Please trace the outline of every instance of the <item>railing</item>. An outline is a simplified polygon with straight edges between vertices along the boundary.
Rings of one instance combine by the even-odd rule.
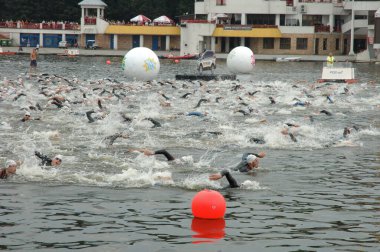
[[[67,23],[64,28],[66,30],[80,30],[80,26],[79,24],[75,24]]]
[[[201,20],[197,19],[199,20],[195,19],[181,19],[181,23],[185,23],[183,22],[190,23],[215,23],[215,21]]]
[[[330,25],[315,25],[315,32],[330,32]]]

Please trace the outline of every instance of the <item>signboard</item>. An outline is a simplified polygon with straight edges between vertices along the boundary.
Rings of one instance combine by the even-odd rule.
[[[354,72],[354,68],[341,68],[327,67],[323,67],[322,75],[322,79],[325,80],[346,80],[355,79]]]
[[[252,26],[248,25],[226,25],[222,28],[225,30],[246,30],[250,31],[252,30]]]

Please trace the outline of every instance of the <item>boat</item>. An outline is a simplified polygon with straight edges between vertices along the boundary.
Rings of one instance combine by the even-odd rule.
[[[322,73],[322,78],[318,80],[318,83],[331,82],[340,82],[350,84],[358,82],[355,78],[355,67],[354,69],[351,62],[334,62],[333,64],[329,63],[324,63]]]
[[[9,52],[11,51],[4,52],[2,48],[0,48],[0,55],[14,55],[18,53],[16,52]]]
[[[301,57],[276,57],[275,60],[277,62],[293,62],[300,61],[301,59]]]
[[[171,54],[167,55],[159,56],[160,59],[169,59],[174,60],[178,59],[176,60],[191,59],[197,59],[198,57],[198,55],[196,54],[188,54],[181,56],[175,56]]]
[[[77,49],[65,49],[63,53],[56,54],[59,56],[63,56],[72,57],[79,56],[79,50]]]

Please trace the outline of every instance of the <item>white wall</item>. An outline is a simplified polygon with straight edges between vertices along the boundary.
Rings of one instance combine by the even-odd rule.
[[[200,52],[199,43],[200,41],[204,41],[203,37],[206,36],[206,37],[210,37],[214,31],[215,29],[215,25],[213,24],[208,23],[204,24],[194,23],[186,23],[186,27],[181,27],[181,43],[180,47],[181,49],[180,54],[183,55],[188,53],[192,54],[196,54]]]

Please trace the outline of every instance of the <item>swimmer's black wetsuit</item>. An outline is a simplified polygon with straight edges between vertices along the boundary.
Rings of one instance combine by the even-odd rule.
[[[160,154],[164,155],[167,159],[168,161],[172,161],[176,159],[169,153],[164,149],[161,150],[158,150],[154,152],[155,155]]]
[[[35,155],[39,158],[40,158],[42,162],[41,163],[42,166],[52,166],[52,159],[47,157],[47,156],[42,154],[39,152],[35,151]]]
[[[240,187],[236,181],[232,176],[229,171],[225,170],[224,170],[219,174],[221,174],[223,178],[225,176],[229,184],[229,187],[232,188],[236,188]]]

